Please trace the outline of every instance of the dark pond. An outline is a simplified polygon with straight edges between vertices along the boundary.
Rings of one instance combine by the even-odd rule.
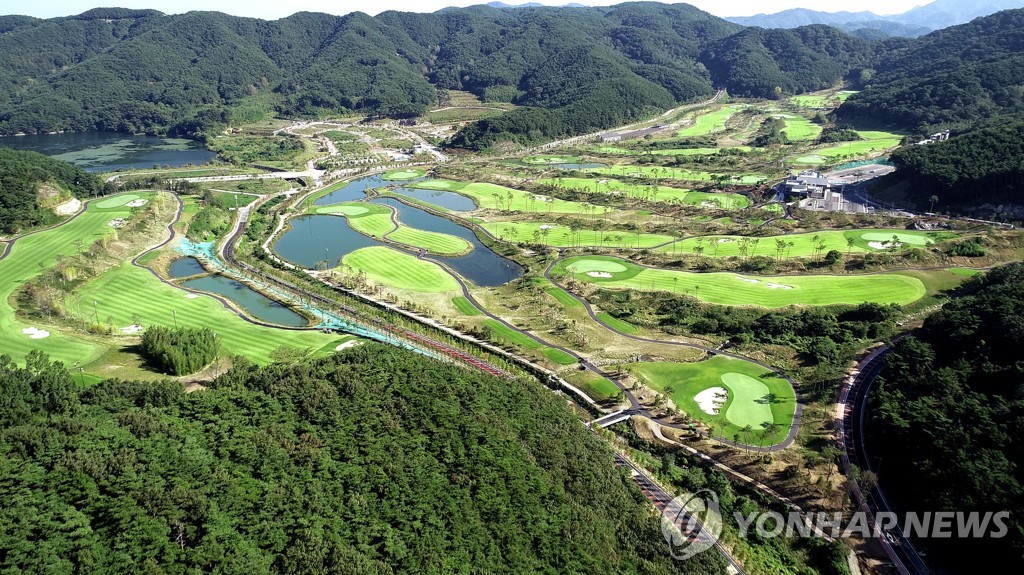
[[[190,256],[177,259],[172,262],[169,267],[169,275],[173,278],[183,278],[205,273],[207,272],[200,263],[199,260]]]
[[[77,165],[91,172],[112,171],[123,169],[150,169],[156,166],[168,166],[175,167],[206,164],[214,158],[215,154],[193,140],[130,135],[110,132],[87,132],[83,133],[41,134],[0,138],[0,146],[35,151]]]
[[[183,282],[181,286],[223,296],[233,301],[255,318],[266,322],[289,327],[305,327],[310,324],[304,317],[281,303],[272,300],[237,281],[220,275],[211,275]]]

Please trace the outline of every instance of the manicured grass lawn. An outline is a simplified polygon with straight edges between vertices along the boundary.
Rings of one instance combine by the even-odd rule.
[[[969,278],[981,274],[982,272],[978,270],[967,268],[949,268],[948,271],[956,275]]]
[[[194,328],[209,327],[215,331],[225,353],[240,354],[260,363],[268,363],[272,350],[284,345],[304,349],[321,349],[342,338],[313,331],[294,331],[263,327],[244,321],[211,297],[203,296],[192,298],[183,290],[161,283],[147,271],[126,263],[111,270],[85,285],[79,292],[83,302],[97,302],[100,320],[106,324],[111,317],[113,325],[123,327],[131,324],[137,314],[142,326],[187,327]],[[87,316],[90,310],[88,304],[83,311]]]
[[[390,208],[382,205],[359,202],[350,202],[315,208],[313,211],[319,214],[342,214],[353,230],[377,239],[385,239],[418,249],[425,249],[432,253],[443,255],[453,255],[467,252],[472,248],[471,244],[463,238],[447,234],[414,228],[404,225],[395,226],[392,220],[392,212]]]
[[[414,179],[425,175],[425,171],[418,168],[401,168],[385,172],[382,176],[382,180],[393,181],[401,181]]]
[[[594,193],[619,194],[634,198],[664,202],[678,202],[683,204],[713,207],[724,209],[740,209],[748,206],[750,202],[746,197],[738,194],[694,192],[690,190],[659,185],[632,184],[611,178],[554,178],[543,181],[544,183],[570,190],[582,190]]]
[[[768,178],[761,174],[717,174],[709,172],[654,166],[617,165],[603,168],[592,168],[585,171],[589,172],[605,174],[612,176],[617,176],[654,179],[668,179],[711,182],[720,176],[726,178],[725,182],[731,184],[754,184]]]
[[[848,98],[854,94],[858,93],[858,91],[845,90],[847,91],[841,91],[837,93],[837,97],[840,102],[845,102]]]
[[[577,360],[571,355],[559,349],[553,348],[548,348],[543,351],[544,355],[553,361],[561,365],[571,365],[577,363]]]
[[[605,312],[601,312],[596,315],[600,321],[616,330],[629,334],[634,334],[638,332],[637,328],[631,324],[623,320],[617,318]]]
[[[816,140],[822,131],[822,127],[801,116],[795,116],[787,113],[784,117],[785,127],[784,131],[791,142],[801,142]]]
[[[671,236],[644,233],[638,234],[622,231],[577,230],[575,234],[568,226],[535,222],[493,222],[481,224],[483,228],[503,241],[513,242],[536,243],[556,247],[585,246],[599,246],[623,248],[647,248],[673,240]]]
[[[461,313],[467,316],[477,316],[482,314],[465,296],[457,296],[451,299],[453,304]]]
[[[857,131],[863,140],[842,143],[832,146],[815,150],[810,154],[796,158],[793,162],[799,164],[819,164],[837,160],[844,157],[856,158],[862,156],[869,156],[881,154],[899,145],[902,137],[894,133],[875,131]]]
[[[519,212],[542,213],[572,213],[581,214],[585,211],[583,203],[542,196],[490,183],[469,183],[446,180],[430,180],[415,183],[414,187],[422,189],[450,191],[470,197],[480,208],[498,210],[507,210]],[[607,207],[598,206],[599,213],[610,211]]]
[[[420,260],[415,257],[384,246],[371,246],[358,249],[348,254],[342,260],[344,274],[349,275],[359,272],[364,272],[367,278],[374,283],[406,290],[432,293],[458,291],[459,286],[456,280],[442,268],[431,262]]]
[[[603,401],[608,400],[618,395],[620,391],[614,383],[605,378],[600,376],[589,370],[583,371],[574,371],[564,376],[564,379],[569,383],[580,389],[596,401]]]
[[[790,98],[790,102],[800,107],[817,108],[823,108],[828,107],[828,100],[825,96],[807,95],[798,95]]]
[[[70,256],[78,253],[78,246],[86,249],[99,238],[112,235],[114,230],[108,224],[112,219],[129,217],[132,209],[123,205],[134,199],[144,198],[151,201],[156,195],[151,193],[134,193],[120,195],[90,203],[86,212],[61,227],[31,235],[18,240],[7,257],[0,261],[0,354],[8,354],[16,361],[23,362],[26,354],[33,349],[41,349],[50,354],[51,359],[63,361],[69,366],[77,362],[84,364],[93,360],[102,352],[103,346],[92,338],[64,334],[54,329],[46,328],[52,334],[44,339],[30,339],[22,330],[31,327],[44,328],[36,322],[27,323],[15,317],[10,301],[11,296],[20,286],[54,265],[58,256]]]
[[[737,359],[717,356],[704,361],[692,363],[657,362],[629,364],[628,369],[651,387],[668,395],[677,406],[691,416],[714,426],[714,435],[732,440],[737,433],[742,443],[757,445],[763,441],[764,445],[773,445],[785,439],[793,422],[795,407],[795,393],[788,381],[775,376],[759,365]],[[705,413],[694,398],[697,394],[713,386],[726,389],[728,397],[716,415]],[[758,435],[769,423],[777,426],[767,438],[761,440]],[[744,432],[743,427],[750,425],[751,432]]]
[[[567,308],[582,307],[582,303],[560,288],[552,286],[546,289],[547,293],[557,300],[560,304]]]
[[[725,129],[726,121],[742,109],[740,106],[727,106],[710,112],[702,114],[696,117],[694,123],[678,132],[678,137],[691,137],[704,135]]]
[[[867,302],[909,304],[927,294],[926,286],[917,278],[898,273],[866,275],[822,276],[745,276],[733,273],[697,273],[644,268],[618,258],[603,256],[580,256],[561,261],[554,271],[567,273],[579,281],[595,283],[608,288],[625,288],[646,291],[661,291],[690,294],[703,301],[724,305],[741,305],[776,308],[792,305],[815,305],[856,304]]]
[[[814,249],[816,244],[813,239],[816,235],[820,240],[816,243],[826,245],[820,256],[831,250],[837,250],[844,254],[886,251],[893,236],[899,236],[901,243],[911,246],[920,247],[939,240],[944,235],[921,231],[868,229],[870,230],[833,230],[789,235],[748,238],[758,243],[748,242],[747,256],[760,256],[777,257],[777,240],[792,242],[792,246],[787,246],[782,254],[782,258],[816,256]],[[743,236],[705,236],[700,238],[691,238],[678,242],[674,248],[670,245],[657,248],[659,252],[692,254],[695,247],[701,245],[704,249],[700,257],[723,257],[740,256]],[[884,247],[870,245],[871,242],[884,244]],[[850,238],[854,242],[852,247],[847,243]]]

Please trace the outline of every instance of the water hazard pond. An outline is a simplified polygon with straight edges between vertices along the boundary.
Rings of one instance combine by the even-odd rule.
[[[320,266],[337,267],[344,256],[360,248],[372,246],[394,247],[361,234],[350,228],[343,217],[328,215],[307,215],[290,220],[291,226],[273,246],[275,253],[282,258],[295,264],[310,269]],[[457,257],[436,257],[437,260],[452,268],[463,277],[478,285],[487,287],[501,285],[521,276],[524,270],[515,262],[502,257],[479,241],[473,231],[452,221],[390,198],[377,198],[373,203],[390,205],[397,209],[400,222],[415,228],[454,235],[465,239],[473,245],[471,253]],[[388,184],[378,176],[355,180],[316,200],[313,205],[324,205],[364,199],[366,190]],[[475,209],[475,205],[466,197],[451,194],[468,202],[468,209]],[[444,206],[441,201],[432,202]]]
[[[220,295],[234,302],[246,311],[252,317],[265,322],[288,327],[306,327],[310,324],[306,318],[284,305],[268,298],[262,294],[237,281],[221,275],[209,275],[183,282],[179,285],[187,288]]]

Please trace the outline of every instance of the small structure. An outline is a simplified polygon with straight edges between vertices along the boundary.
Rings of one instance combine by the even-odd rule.
[[[824,198],[831,187],[830,181],[819,172],[813,171],[803,171],[795,175],[791,175],[785,182],[786,191],[790,194],[799,195],[814,198]]]
[[[925,139],[915,143],[915,145],[924,145],[931,144],[936,142],[945,141],[949,139],[951,134],[950,130],[946,130],[933,134]]]

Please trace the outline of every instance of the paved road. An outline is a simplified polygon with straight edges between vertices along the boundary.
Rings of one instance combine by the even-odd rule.
[[[839,445],[844,471],[849,477],[854,465],[863,470],[875,471],[874,462],[866,449],[865,440],[866,415],[870,393],[877,377],[884,365],[884,358],[891,348],[884,344],[864,358],[859,364],[853,377],[845,383],[840,393],[836,414]],[[926,566],[910,540],[905,537],[900,528],[898,525],[885,534],[876,534],[877,539],[901,575],[928,575],[932,572]],[[873,517],[875,513],[892,511],[880,487],[876,484],[866,496],[858,487],[854,487],[854,494],[861,509]]]
[[[633,480],[652,504],[661,512],[673,502],[674,496],[665,490],[641,468],[621,454],[615,453],[615,464],[620,467],[625,467],[629,469]],[[676,525],[684,534],[688,533],[685,525],[691,521],[698,527],[690,532],[698,538],[706,541],[711,535],[706,531],[700,521],[686,513]],[[728,564],[727,572],[732,575],[742,575],[746,573],[740,565],[716,539],[712,542],[714,547],[724,558]],[[676,511],[671,514],[676,516]]]

